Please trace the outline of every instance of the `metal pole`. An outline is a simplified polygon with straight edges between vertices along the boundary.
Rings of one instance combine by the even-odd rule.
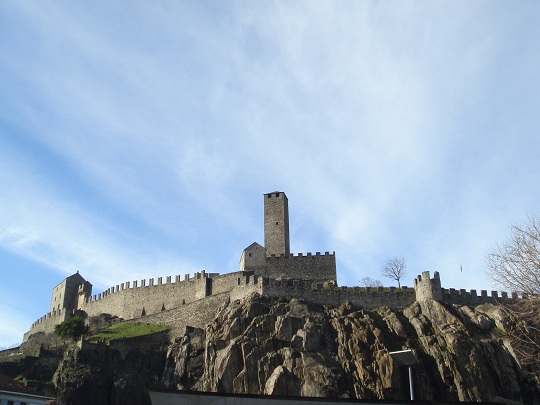
[[[409,377],[410,395],[410,399],[413,400],[414,400],[413,382],[412,375],[412,365],[409,365],[408,368]]]

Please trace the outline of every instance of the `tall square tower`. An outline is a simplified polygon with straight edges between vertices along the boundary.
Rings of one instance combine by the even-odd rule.
[[[264,194],[264,240],[267,256],[275,255],[279,256],[283,254],[290,255],[289,223],[288,204],[288,199],[284,192],[274,192],[272,193]]]

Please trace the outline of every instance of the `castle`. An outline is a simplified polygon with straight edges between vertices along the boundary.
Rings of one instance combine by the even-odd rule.
[[[237,300],[254,293],[269,296],[289,298],[299,298],[327,305],[337,306],[348,301],[354,305],[366,308],[385,306],[404,308],[416,301],[434,300],[473,305],[492,301],[498,297],[498,292],[492,291],[490,297],[484,289],[479,296],[474,289],[470,291],[441,288],[439,273],[435,271],[433,279],[427,271],[414,279],[414,289],[405,287],[374,288],[337,286],[337,278],[335,253],[290,254],[288,198],[283,192],[264,193],[264,247],[255,242],[245,248],[241,255],[239,271],[222,275],[203,271],[183,278],[179,276],[161,278],[121,283],[97,295],[92,295],[92,284],[77,273],[70,276],[53,288],[50,311],[35,322],[24,336],[24,342],[38,332],[51,333],[56,325],[75,314],[86,316],[109,314],[124,319],[164,324],[181,330],[187,326],[204,327],[215,315],[217,310],[231,300]],[[504,292],[500,298],[509,298]]]

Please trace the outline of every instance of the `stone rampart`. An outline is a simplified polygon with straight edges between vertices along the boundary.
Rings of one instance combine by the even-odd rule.
[[[230,299],[229,294],[225,292],[220,294],[214,295],[168,310],[154,314],[145,316],[136,320],[139,322],[145,322],[170,326],[174,335],[183,332],[187,326],[203,328],[212,321],[219,308],[224,306]]]
[[[452,304],[474,306],[489,303],[503,303],[508,300],[525,299],[529,297],[525,294],[511,293],[493,290],[488,292],[487,290],[481,290],[479,295],[475,289],[467,291],[464,289],[458,289],[450,288],[448,289],[442,288],[442,293],[443,301]]]
[[[203,270],[192,277],[185,275],[182,281],[181,276],[175,276],[174,283],[171,276],[167,276],[164,283],[162,277],[146,280],[127,282],[111,287],[99,294],[91,296],[85,299],[78,309],[83,311],[90,316],[106,313],[125,319],[133,319],[155,313],[206,297],[211,291],[210,285],[211,280]],[[59,310],[44,316],[34,323],[23,339],[26,341],[30,335],[39,332],[52,333],[55,325],[61,323],[66,317],[57,316],[64,310]]]
[[[453,304],[472,306],[526,297],[494,291],[488,292],[484,290],[480,292],[441,288],[439,274],[435,271],[434,278],[430,278],[428,271],[415,279],[415,288],[377,287],[338,287],[334,285],[335,267],[332,275],[335,258],[334,254],[325,254],[271,257],[267,259],[273,275],[284,276],[293,272],[288,269],[294,269],[304,277],[325,278],[324,282],[314,282],[313,278],[307,279],[262,277],[254,271],[243,271],[210,277],[205,272],[197,273],[192,277],[186,276],[182,281],[178,275],[174,280],[169,276],[163,283],[162,278],[122,283],[108,289],[102,293],[86,298],[79,309],[91,316],[107,313],[125,319],[164,324],[181,329],[186,326],[203,327],[215,316],[217,308],[227,301],[241,299],[253,293],[290,299],[299,298],[326,305],[338,306],[348,301],[357,306],[367,308],[386,306],[400,309],[411,305],[415,300],[419,301],[433,299]],[[39,332],[52,333],[55,326],[73,314],[62,309],[48,314],[36,321],[24,336],[26,342],[31,335]]]
[[[415,300],[415,296],[414,289],[403,287],[399,289],[395,287],[384,288],[354,287],[338,287],[331,285],[324,286],[322,283],[313,283],[309,281],[301,280],[274,280],[265,278],[263,281],[263,294],[267,296],[283,297],[288,299],[295,298],[302,298],[306,300],[326,305],[338,306],[347,301],[351,302],[353,305],[365,308],[373,308],[383,306],[387,306],[395,308],[404,308],[412,304]]]
[[[152,278],[147,281],[142,279],[140,284],[136,281],[123,283],[110,288],[104,292],[85,301],[81,308],[90,316],[106,313],[126,319],[132,319],[174,308],[180,305],[206,297],[209,292],[209,286],[210,280],[204,271],[193,276],[194,277],[185,276],[183,281],[177,275],[173,283],[171,276],[167,277],[165,281],[160,277],[156,280]]]
[[[262,277],[256,275],[252,272],[243,272],[239,272],[229,273],[224,275],[218,276],[212,278],[212,295],[216,294],[227,293],[229,294],[232,300],[240,299],[254,292],[262,293],[262,287],[261,283]]]
[[[313,282],[324,282],[331,281],[335,282],[337,278],[336,269],[336,261],[335,252],[331,253],[327,252],[323,254],[317,251],[314,255],[310,253],[294,255],[293,254],[276,256],[274,255],[267,257],[265,273],[261,275],[267,278],[276,279],[292,279],[309,280]]]
[[[59,324],[72,315],[63,310],[56,311],[50,312],[33,323],[29,331],[25,333],[23,338],[23,342],[26,342],[31,335],[40,332],[49,333],[53,333],[55,325]]]

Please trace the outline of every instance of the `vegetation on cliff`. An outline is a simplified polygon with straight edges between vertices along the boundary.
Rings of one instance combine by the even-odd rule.
[[[103,341],[117,340],[148,335],[170,329],[170,327],[166,326],[142,322],[122,322],[111,326],[95,334],[89,338],[90,341],[95,342],[102,340]]]
[[[59,324],[55,326],[54,330],[54,334],[64,339],[72,339],[76,340],[82,336],[86,333],[88,329],[85,323],[85,319],[79,316],[75,316],[65,320]]]

